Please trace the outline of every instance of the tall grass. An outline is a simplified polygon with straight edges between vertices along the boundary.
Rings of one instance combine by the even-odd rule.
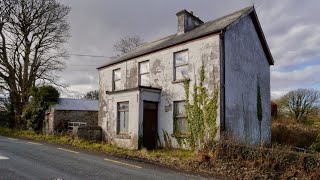
[[[169,167],[193,172],[197,172],[234,178],[235,179],[320,179],[320,159],[319,154],[315,153],[314,154],[297,152],[291,151],[290,147],[277,145],[270,148],[256,148],[236,145],[234,142],[224,138],[222,142],[214,143],[210,148],[196,152],[187,150],[169,149],[145,150],[147,149],[135,150],[131,150],[119,148],[115,146],[101,142],[97,142],[78,139],[66,134],[48,135],[38,135],[30,131],[16,131],[5,128],[0,128],[0,134],[7,136],[20,137],[60,144],[64,144],[71,145],[75,147],[103,152],[107,154],[120,157],[137,159]]]

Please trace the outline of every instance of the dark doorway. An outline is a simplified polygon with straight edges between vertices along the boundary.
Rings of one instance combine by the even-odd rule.
[[[158,103],[154,102],[144,101],[144,103],[143,108],[144,106],[143,115],[143,147],[147,148],[148,149],[155,149],[157,144],[157,115],[158,107],[157,109]]]

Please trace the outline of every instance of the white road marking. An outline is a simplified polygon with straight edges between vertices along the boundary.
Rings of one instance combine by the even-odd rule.
[[[26,143],[37,145],[43,145],[41,143],[33,142],[28,142]]]
[[[10,138],[7,138],[7,139],[15,141],[19,139]]]
[[[120,164],[133,167],[138,168],[142,168],[142,167],[130,164],[129,164],[122,162],[114,160],[113,160],[106,158],[103,160],[109,161]]]
[[[0,156],[0,160],[6,160],[10,158],[4,156]]]
[[[77,154],[79,154],[79,152],[74,151],[62,148],[57,148],[57,149],[69,152]]]

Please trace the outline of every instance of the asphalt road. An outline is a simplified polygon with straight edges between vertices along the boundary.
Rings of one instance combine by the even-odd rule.
[[[34,180],[39,179],[58,180],[81,179],[89,180],[94,179],[176,179],[202,179],[203,177],[188,174],[168,169],[154,165],[112,157],[108,157],[83,151],[50,144],[45,144],[19,139],[14,139],[0,136],[0,180],[17,179],[19,180],[30,179]]]

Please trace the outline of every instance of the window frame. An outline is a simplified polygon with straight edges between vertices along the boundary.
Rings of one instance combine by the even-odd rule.
[[[112,72],[112,91],[116,91],[121,89],[115,89],[115,83],[118,81],[122,82],[121,81],[122,77],[121,68],[116,68],[118,69],[114,69]],[[120,71],[120,77],[121,75],[120,79],[117,79],[116,81],[115,77],[115,73],[116,71]]]
[[[185,112],[183,115],[179,114],[178,115],[177,109],[179,112],[178,105],[180,103],[184,103],[184,113],[185,111],[185,105],[186,101],[184,100],[181,100],[177,101],[173,101],[173,113],[175,113],[175,115],[174,119],[175,117],[177,122],[180,119],[184,119],[186,124],[186,117]],[[176,132],[179,134],[173,134],[176,136],[183,136],[187,135],[188,132],[185,133],[181,132],[181,131],[178,127],[174,127],[177,128],[174,133]]]
[[[129,133],[129,109],[130,109],[129,106],[130,105],[129,101],[125,101],[121,102],[117,102],[117,135],[128,135]],[[121,123],[120,114],[121,112],[125,112],[125,114],[128,113],[128,117],[127,115],[128,118],[127,123],[128,121],[126,128],[126,132],[121,132],[121,128],[120,127]],[[120,110],[120,104],[127,104],[127,106],[128,108],[123,110],[124,109]],[[124,118],[126,117],[124,114]],[[125,122],[127,121],[125,120],[124,120]]]
[[[138,78],[139,86],[143,86],[141,84],[141,76],[144,75],[149,75],[149,84],[150,82],[150,61],[148,60],[144,60],[146,61],[142,61],[138,63]],[[149,67],[148,72],[144,73],[141,73],[141,68],[140,68],[142,63],[146,63],[147,61],[148,65],[148,69]]]
[[[180,51],[174,52],[173,59],[173,81],[183,81],[187,79],[177,79],[176,75],[177,71],[177,68],[180,67],[187,66],[188,68],[189,62],[189,49],[185,49]],[[183,52],[187,52],[188,62],[183,64],[177,65],[176,64],[176,54],[181,53]]]

